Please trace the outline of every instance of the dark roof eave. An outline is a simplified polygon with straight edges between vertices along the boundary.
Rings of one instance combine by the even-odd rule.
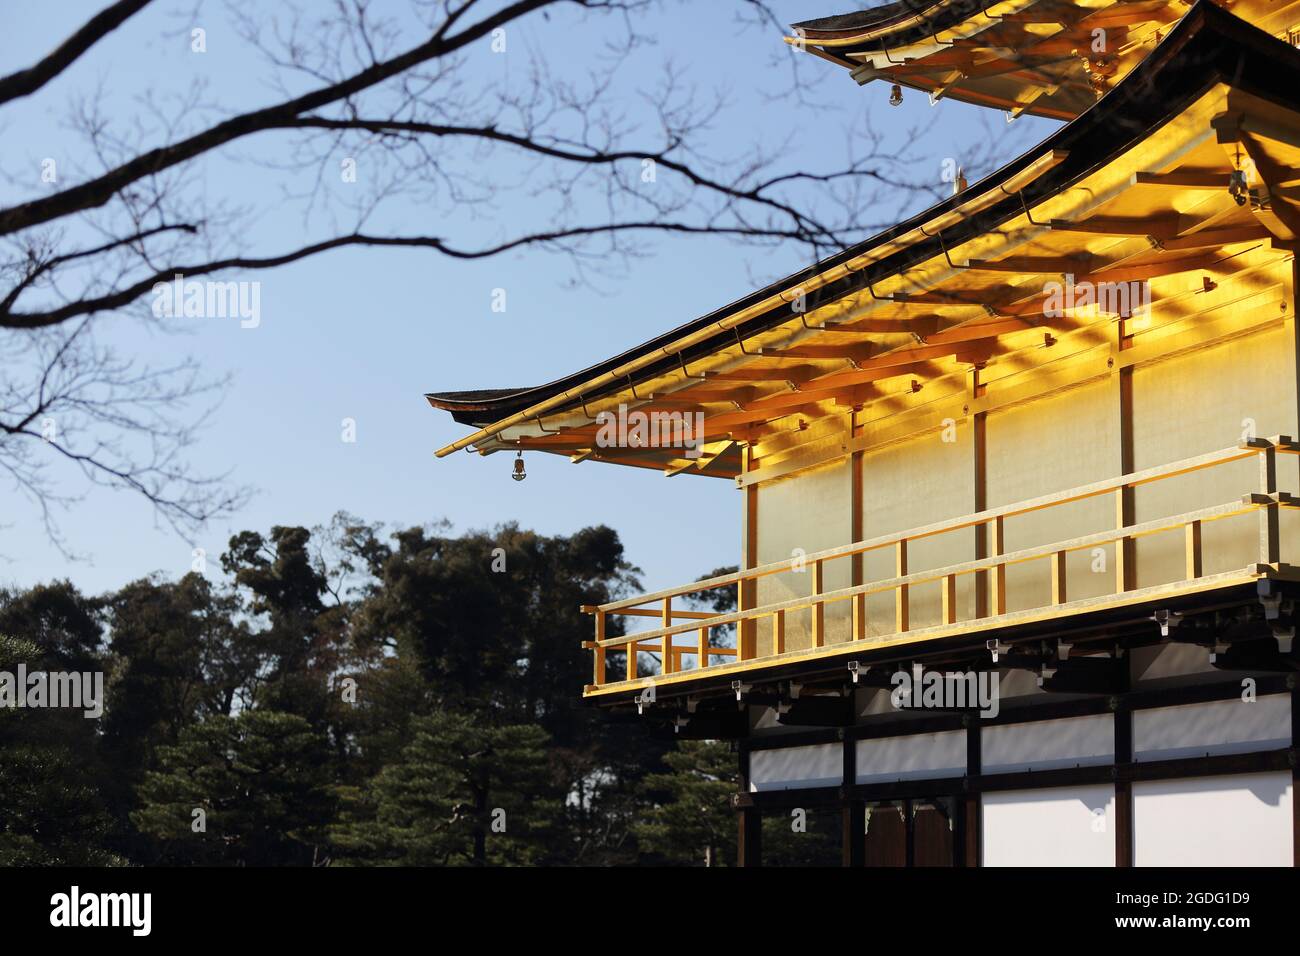
[[[902,24],[919,16],[925,18],[925,23],[903,27],[889,37],[889,45],[902,45],[924,39],[981,13],[989,4],[981,0],[897,0],[890,3],[853,13],[821,18],[792,24],[814,46],[818,40],[841,39],[851,37],[866,31],[886,28],[892,24]]]
[[[1034,202],[1088,175],[1178,112],[1216,82],[1229,81],[1236,87],[1286,100],[1300,83],[1300,51],[1205,1],[1199,0],[1151,54],[1090,109],[983,180],[876,235],[699,318],[597,364],[554,381],[528,389],[441,393],[426,396],[433,406],[448,409],[459,422],[480,427],[490,425],[632,361],[661,350],[682,337],[704,329],[910,231],[979,194],[999,187],[1051,150],[1067,151],[1069,158],[1028,185],[1018,194]],[[943,252],[937,238],[913,245],[825,287],[817,298],[832,301]],[[1019,195],[1011,192],[1008,197],[948,228],[945,245],[950,248],[1021,214]],[[738,326],[744,338],[789,319],[788,308],[777,307]],[[727,345],[736,333],[721,331],[682,355],[688,361]],[[642,371],[651,375],[677,363],[675,352]],[[499,393],[495,398],[465,402],[460,396]]]

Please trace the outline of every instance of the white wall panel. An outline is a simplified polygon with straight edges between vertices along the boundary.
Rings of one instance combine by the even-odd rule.
[[[1115,860],[1114,788],[1110,785],[1087,786],[986,793],[982,799],[982,865],[987,866],[1114,866]]]
[[[859,784],[905,779],[933,778],[964,775],[966,766],[966,731],[952,731],[862,740],[856,743],[856,779]]]
[[[792,789],[841,785],[843,776],[843,752],[841,744],[820,745],[752,751],[750,755],[750,791]]]
[[[1229,700],[1136,711],[1133,716],[1135,760],[1143,761],[1277,749],[1291,746],[1289,694],[1262,696],[1249,703],[1235,697]]]
[[[847,459],[783,479],[760,484],[758,491],[758,564],[792,561],[791,570],[759,578],[755,586],[759,606],[808,596],[811,592],[813,575],[811,564],[800,564],[795,571],[793,561],[801,553],[805,555],[850,543],[852,536],[852,484]],[[838,601],[825,606],[825,643],[834,643],[850,639],[850,601]],[[786,651],[812,647],[811,629],[812,611],[804,609],[786,614]],[[851,562],[846,558],[824,562],[823,590],[830,591],[850,586]],[[757,622],[758,655],[773,654],[772,618],[766,615]]]
[[[1291,773],[1283,772],[1134,783],[1134,865],[1141,866],[1293,866],[1293,822]]]
[[[1114,744],[1113,716],[1109,714],[982,727],[981,740],[982,769],[984,773],[1001,773],[1103,764],[1113,762]]]

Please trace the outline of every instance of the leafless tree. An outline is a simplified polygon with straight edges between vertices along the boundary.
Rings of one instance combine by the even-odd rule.
[[[924,128],[885,135],[867,122],[826,136],[849,136],[848,162],[818,170],[789,166],[789,143],[755,121],[753,143],[718,145],[710,130],[729,107],[725,97],[701,94],[669,60],[651,81],[627,68],[649,42],[638,22],[647,9],[672,0],[427,0],[335,0],[329,6],[233,2],[224,9],[241,38],[263,57],[270,76],[268,106],[213,106],[202,84],[174,97],[146,96],[131,117],[106,109],[101,89],[77,100],[69,121],[84,146],[83,165],[67,184],[6,170],[20,195],[0,207],[0,470],[35,503],[58,538],[50,507],[67,501],[47,471],[49,461],[72,462],[87,479],[139,492],[182,533],[239,505],[245,495],[218,477],[194,475],[184,454],[221,382],[202,379],[191,361],[144,369],[95,342],[101,325],[130,320],[167,327],[170,317],[158,293],[176,278],[211,281],[246,276],[347,247],[409,247],[449,259],[478,259],[529,249],[566,256],[575,280],[612,275],[643,254],[653,234],[704,234],[764,245],[795,245],[812,260],[892,223],[907,206],[946,191],[932,162],[917,174]],[[0,78],[0,107],[40,93],[131,17],[153,15],[150,0],[117,0],[32,66]],[[304,240],[294,248],[272,248],[258,240],[258,211],[237,196],[215,201],[201,186],[205,163],[238,162],[283,186],[283,215],[301,215]],[[805,65],[779,41],[780,22],[763,0],[733,0],[739,20],[772,31],[771,47],[798,107],[816,111]],[[591,55],[582,64],[558,63],[529,40],[585,30]],[[484,63],[504,49],[524,71],[508,83]],[[986,166],[999,152],[991,138],[961,158],[968,170]],[[201,0],[171,37],[193,43],[190,27],[209,16]],[[394,226],[412,208],[437,232],[408,231]]]

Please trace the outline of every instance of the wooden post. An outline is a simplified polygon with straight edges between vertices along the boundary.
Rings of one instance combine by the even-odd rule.
[[[777,610],[773,616],[773,650],[774,654],[779,654],[784,653],[786,649],[785,620],[785,614],[784,610]]]
[[[987,412],[978,412],[973,415],[973,430],[972,453],[974,498],[972,502],[972,513],[978,513],[987,509]],[[975,604],[974,612],[976,620],[989,616],[990,576],[986,570],[976,571],[974,578]],[[988,540],[988,525],[981,523],[974,527],[974,555],[977,560],[989,557]]]
[[[812,647],[823,647],[825,642],[825,603],[818,603],[811,606],[812,642]],[[814,598],[824,592],[824,574],[823,561],[819,559],[813,562],[811,589]]]
[[[606,682],[606,650],[601,644],[606,635],[606,613],[597,609],[595,616],[595,635],[596,645],[593,649],[593,682],[598,688]]]
[[[1116,593],[1122,593],[1132,589],[1134,577],[1133,558],[1133,539],[1126,537],[1120,537],[1115,541],[1116,579]],[[1125,486],[1115,491],[1116,515],[1116,527],[1121,529],[1132,523],[1132,489]]]
[[[757,867],[762,865],[762,839],[761,814],[757,808],[751,806],[737,808],[737,866],[742,867]],[[741,740],[738,750],[738,798],[749,796],[750,752],[747,744]]]
[[[861,867],[865,866],[866,822],[865,803],[860,800],[848,800],[841,810],[841,840],[842,852],[841,861],[843,867]]]
[[[1115,844],[1115,866],[1126,868],[1133,866],[1133,802],[1131,781],[1118,780],[1115,787]],[[1133,756],[1132,711],[1121,702],[1114,715],[1114,735],[1115,763],[1117,767],[1132,763]]]
[[[1005,614],[1007,609],[1006,566],[998,563],[992,570],[990,589],[991,614],[995,616]],[[997,516],[989,523],[991,556],[999,556],[1005,553],[1005,517]]]
[[[673,672],[674,668],[673,655],[673,635],[664,634],[661,641],[662,651],[662,674],[667,675]],[[662,607],[662,627],[671,628],[673,623],[672,612],[672,596],[663,598]]]
[[[965,866],[970,867],[978,867],[982,865],[981,855],[982,827],[982,799],[980,793],[968,793],[964,809]],[[982,772],[982,746],[980,717],[971,715],[967,720],[967,747],[966,772],[967,778],[978,778]]]
[[[1274,496],[1274,502],[1261,507],[1259,513],[1259,560],[1260,564],[1275,565],[1280,562],[1280,527],[1279,506],[1276,500],[1277,487],[1276,464],[1276,447],[1271,444],[1259,453],[1259,472],[1260,492],[1265,495]]]
[[[1067,599],[1067,578],[1066,551],[1055,552],[1051,557],[1052,577],[1052,598],[1053,604],[1058,605],[1066,603]]]
[[[862,452],[854,452],[850,459],[851,489],[851,537],[854,542],[860,542],[864,536],[864,457]],[[851,599],[851,640],[860,640],[866,638],[866,594],[858,594]],[[855,587],[865,582],[865,557],[861,552],[850,556],[850,584]],[[851,436],[858,434],[850,417]]]
[[[895,589],[896,599],[896,631],[900,633],[906,632],[909,628],[910,604],[909,585],[900,585]],[[895,550],[896,561],[895,566],[896,576],[904,576],[908,574],[908,543],[906,539],[901,539],[896,543]]]
[[[758,565],[759,545],[759,509],[758,484],[751,484],[744,489],[745,502],[744,549],[741,565],[742,569],[749,569]],[[743,661],[757,657],[757,619],[748,619],[737,622],[736,634],[736,661]],[[757,582],[751,578],[737,583],[737,608],[741,611],[750,610],[757,606]],[[746,445],[744,451],[744,470],[749,471],[754,469],[754,450],[752,445]]]
[[[708,667],[709,652],[709,627],[705,626],[699,629],[697,652],[697,666],[702,669]]]
[[[1185,560],[1186,578],[1191,581],[1203,575],[1202,532],[1201,521],[1197,520],[1185,524]]]
[[[866,834],[866,822],[865,803],[860,800],[847,799],[841,804],[841,865],[845,867],[861,867],[865,865]],[[845,789],[856,785],[856,741],[851,734],[844,733],[842,743],[842,769],[841,784]]]
[[[944,577],[941,583],[942,589],[942,616],[944,624],[954,624],[957,620],[956,574],[949,574]]]
[[[1132,367],[1120,369],[1115,377],[1119,431],[1119,475],[1129,475],[1134,469]],[[1123,593],[1134,589],[1136,585],[1135,540],[1122,536],[1115,542],[1116,582],[1116,593]],[[1135,522],[1135,489],[1125,484],[1115,491],[1116,527],[1121,529]],[[1125,348],[1122,331],[1119,346]]]

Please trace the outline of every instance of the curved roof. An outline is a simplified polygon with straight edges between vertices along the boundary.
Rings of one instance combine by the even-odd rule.
[[[811,40],[824,39],[846,39],[873,33],[892,26],[901,26],[911,21],[920,21],[911,25],[918,37],[928,36],[933,29],[940,29],[960,21],[990,5],[984,0],[895,0],[860,11],[799,22],[792,25]],[[891,42],[902,38],[891,37]]]
[[[554,414],[579,407],[579,401],[617,394],[635,380],[645,381],[705,355],[713,355],[763,331],[791,321],[789,293],[830,272],[834,276],[814,294],[819,306],[867,288],[1016,218],[1035,203],[1060,193],[1141,140],[1217,83],[1287,103],[1300,81],[1300,52],[1204,0],[1200,1],[1142,64],[1090,110],[980,182],[885,231],[801,271],[588,368],[531,388],[430,393],[426,398],[433,407],[450,411],[457,422],[494,431],[512,417]],[[439,455],[486,438],[482,432],[439,451]]]

